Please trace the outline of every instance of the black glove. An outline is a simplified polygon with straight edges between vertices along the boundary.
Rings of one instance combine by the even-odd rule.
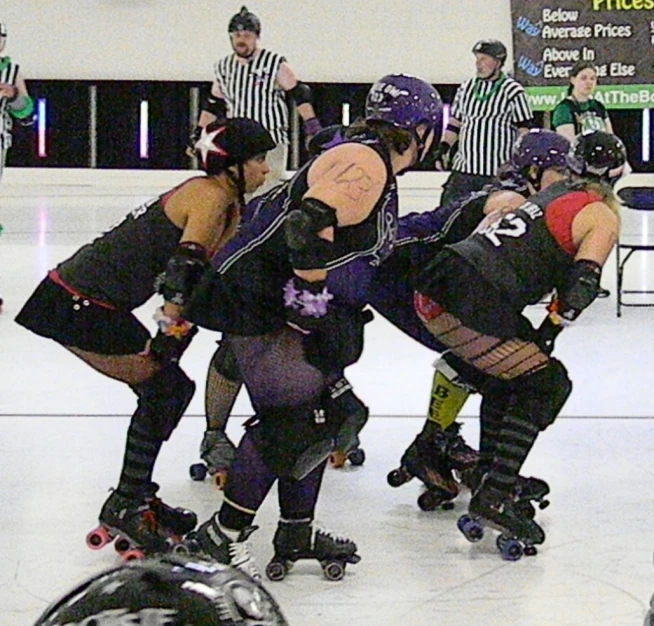
[[[20,126],[28,128],[33,126],[35,124],[36,120],[36,114],[32,114],[22,118],[17,118],[17,121]]]
[[[449,156],[451,148],[450,144],[442,140],[437,147],[434,153],[434,161],[437,169],[444,170],[449,170]]]
[[[374,318],[372,311],[368,310],[361,310],[348,307],[340,307],[334,306],[329,317],[320,328],[306,337],[304,344],[307,361],[327,375],[331,374],[357,362],[362,354],[364,342],[364,326]]]

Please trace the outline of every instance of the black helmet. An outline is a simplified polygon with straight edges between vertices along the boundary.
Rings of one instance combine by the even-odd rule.
[[[260,36],[261,30],[261,23],[258,17],[249,11],[246,6],[242,6],[241,10],[230,19],[228,27],[228,31],[229,33],[241,31],[248,31],[253,32],[258,36]]]
[[[625,146],[620,139],[611,133],[600,130],[594,130],[576,136],[572,143],[568,156],[568,166],[571,171],[582,177],[593,178],[613,183],[622,173],[622,169],[627,159]]]
[[[477,42],[474,46],[472,50],[473,53],[478,53],[485,54],[499,61],[503,65],[507,57],[507,50],[504,44],[498,40],[492,39],[485,39]]]
[[[112,623],[165,624],[169,626],[248,626],[255,625],[288,626],[287,622],[273,598],[262,586],[236,569],[213,562],[186,559],[174,556],[168,556],[155,560],[137,561],[107,570],[89,579],[70,591],[62,598],[47,609],[34,626],[85,625]]]
[[[275,148],[275,144],[270,134],[259,122],[246,118],[233,118],[226,120],[212,122],[206,126],[195,146],[202,167],[209,175],[218,174],[230,166],[236,164],[241,164],[254,157]]]

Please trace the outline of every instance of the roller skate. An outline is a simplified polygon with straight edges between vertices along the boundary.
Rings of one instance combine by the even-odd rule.
[[[174,538],[184,536],[195,528],[198,522],[197,516],[193,511],[180,507],[172,507],[163,502],[156,494],[159,489],[159,484],[152,482],[145,491],[145,500],[151,510],[155,515],[159,527]]]
[[[191,465],[189,469],[191,478],[195,481],[203,481],[208,474],[214,477],[214,480],[219,489],[223,489],[225,485],[227,477],[227,470],[233,461],[235,454],[235,447],[224,431],[219,429],[213,430],[206,430],[200,446],[200,456],[205,462]]]
[[[181,543],[174,546],[173,553],[185,555],[196,555],[234,567],[256,580],[261,580],[261,575],[250,553],[247,541],[250,536],[259,527],[255,526],[249,526],[240,531],[233,531],[226,529],[219,524],[213,515],[195,531],[189,533]]]
[[[281,519],[273,539],[274,555],[266,568],[266,575],[272,581],[282,581],[297,560],[314,559],[320,562],[325,578],[331,581],[341,580],[345,574],[345,568],[348,563],[355,564],[362,558],[356,554],[357,548],[356,544],[347,538],[339,537],[325,530],[314,528],[311,520],[287,520]]]
[[[179,510],[167,506],[153,496],[155,489],[149,495],[145,493],[132,496],[125,496],[114,490],[102,507],[99,517],[100,525],[86,536],[87,546],[93,550],[99,550],[115,540],[114,547],[124,561],[144,558],[148,554],[168,551],[171,545],[178,540],[171,529],[163,527],[157,517],[157,511],[174,525],[180,524]],[[185,512],[193,517],[190,512]]]
[[[459,529],[469,542],[478,542],[484,537],[484,527],[490,527],[500,532],[496,540],[497,547],[504,559],[514,561],[518,560],[523,556],[534,556],[537,552],[536,545],[541,544],[545,541],[545,532],[534,520],[526,516],[521,512],[518,504],[513,497],[483,483],[471,499],[468,514],[461,516],[457,523]]]
[[[410,481],[415,477],[422,481],[426,489],[419,497],[417,501],[419,508],[424,511],[430,511],[440,508],[444,510],[451,510],[454,506],[453,500],[458,496],[460,489],[452,471],[447,454],[448,442],[443,432],[439,431],[428,437],[424,431],[419,434],[402,456],[400,467],[390,472],[387,477],[388,484],[393,487],[398,487]]]
[[[513,498],[521,514],[532,519],[535,517],[536,509],[533,502],[537,503],[538,508],[542,510],[546,508],[550,505],[550,501],[546,497],[550,492],[550,488],[547,482],[539,478],[519,476],[515,487],[513,491]],[[462,480],[474,494],[479,488],[484,478],[490,469],[490,466],[486,464],[478,464],[476,467],[462,474]]]

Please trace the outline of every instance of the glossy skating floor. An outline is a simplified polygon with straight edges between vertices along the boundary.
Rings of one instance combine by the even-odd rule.
[[[378,318],[369,326],[364,357],[348,373],[360,396],[370,405],[373,417],[361,436],[368,459],[363,467],[327,471],[318,511],[319,522],[358,541],[362,562],[348,568],[345,580],[334,584],[324,579],[316,562],[300,562],[284,582],[268,584],[293,626],[331,626],[335,624],[425,626],[629,626],[642,624],[654,587],[654,498],[653,339],[654,309],[626,309],[621,320],[616,318],[614,298],[596,302],[579,323],[559,338],[556,353],[568,366],[576,387],[558,422],[540,437],[524,471],[550,481],[552,506],[537,515],[549,535],[537,556],[512,563],[500,559],[492,530],[480,544],[469,544],[456,529],[456,518],[466,509],[466,494],[452,512],[420,512],[415,503],[421,489],[414,482],[392,490],[385,478],[420,427],[427,402],[433,356]],[[116,175],[91,179],[82,171],[73,182],[27,181],[9,170],[0,192],[0,220],[6,229],[0,238],[0,288],[6,304],[0,322],[0,625],[30,626],[49,601],[86,576],[118,562],[113,548],[91,553],[83,539],[95,525],[99,508],[117,479],[128,421],[135,404],[130,391],[94,372],[53,343],[31,335],[13,322],[13,316],[47,270],[144,200],[178,179],[139,184]],[[220,493],[208,483],[194,483],[187,477],[203,431],[202,394],[199,390],[178,430],[165,446],[154,474],[167,501],[194,509],[203,520],[220,504]],[[277,520],[276,497],[272,493],[256,519],[261,528],[252,538],[253,551],[263,569],[272,554],[271,540]],[[206,367],[218,335],[202,331],[184,357],[183,365],[202,390]],[[654,264],[646,258],[633,261],[630,285],[654,281]],[[478,432],[475,398],[465,406],[464,435],[474,444]],[[604,276],[606,286],[615,290],[615,270],[611,259]],[[240,417],[249,414],[248,400],[240,397],[235,411]],[[243,419],[233,419],[228,430],[237,439]],[[139,313],[148,321],[155,304],[149,303]],[[418,207],[425,193],[407,199]]]

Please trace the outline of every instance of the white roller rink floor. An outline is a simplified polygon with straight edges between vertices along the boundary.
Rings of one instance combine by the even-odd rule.
[[[614,298],[596,302],[580,322],[559,338],[556,353],[568,367],[576,387],[558,422],[540,437],[524,471],[547,479],[552,488],[551,507],[537,515],[549,536],[536,557],[505,563],[495,548],[493,531],[480,544],[469,544],[456,528],[456,517],[466,510],[466,494],[451,512],[420,512],[415,501],[421,490],[415,482],[393,490],[385,478],[423,423],[434,356],[378,318],[368,328],[364,357],[347,374],[374,415],[361,436],[367,457],[364,467],[327,471],[317,513],[320,523],[357,541],[362,559],[338,584],[325,581],[316,562],[301,562],[282,583],[267,583],[292,625],[432,626],[626,626],[642,624],[654,587],[654,514],[653,309],[626,309],[621,319],[616,318]],[[99,375],[52,342],[35,337],[14,323],[12,318],[47,270],[144,200],[177,182],[180,173],[137,184],[145,175],[53,174],[50,181],[8,171],[0,191],[0,291],[6,302],[0,325],[0,626],[30,626],[48,603],[76,582],[118,561],[112,547],[94,553],[85,547],[85,534],[96,525],[99,508],[118,477],[129,416],[136,406],[131,391]],[[197,381],[199,390],[178,430],[165,446],[155,472],[164,500],[192,508],[203,520],[219,506],[221,495],[210,483],[193,483],[188,476],[203,431],[202,394],[206,368],[218,335],[202,331],[183,359],[183,368]],[[256,519],[261,528],[252,538],[253,552],[263,569],[272,554],[271,542],[277,518],[276,496],[272,493]],[[646,258],[635,260],[627,280],[632,285],[654,284],[654,264]],[[464,408],[464,435],[476,446],[478,401],[472,398]],[[436,196],[404,190],[403,208],[433,207]],[[237,439],[250,406],[241,396],[228,432]],[[603,277],[607,287],[615,289],[615,270],[611,259]],[[139,313],[148,322],[155,304],[151,301]]]

